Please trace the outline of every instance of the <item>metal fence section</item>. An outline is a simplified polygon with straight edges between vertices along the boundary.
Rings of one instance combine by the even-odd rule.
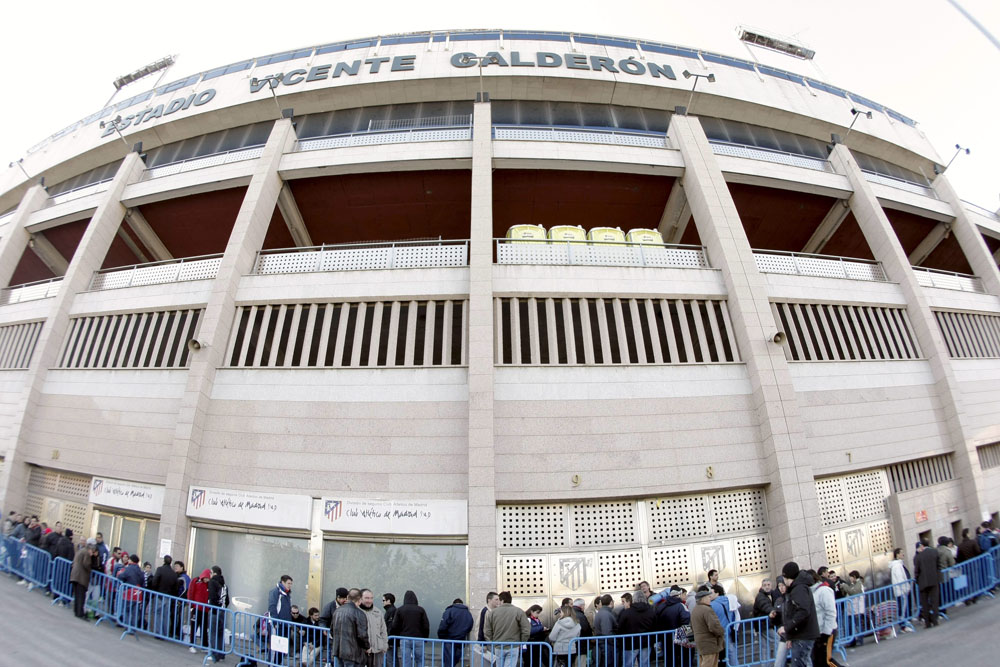
[[[112,179],[108,178],[103,180],[74,188],[49,197],[46,203],[46,207],[53,206],[101,192],[107,190]]]
[[[981,279],[973,275],[959,273],[913,266],[912,268],[919,284],[925,287],[931,287],[977,293],[987,293]]]
[[[389,636],[389,650],[383,657],[381,667],[553,667],[553,655],[552,646],[545,642],[481,642]]]
[[[330,650],[329,631],[327,627],[296,623],[242,611],[238,611],[233,614],[232,652],[242,659],[242,663],[255,662],[259,664],[276,666],[333,664],[334,660]]]
[[[634,130],[588,127],[553,126],[499,125],[493,125],[493,135],[496,140],[543,141],[608,144],[626,146],[635,146],[653,148],[666,148],[666,135],[662,133]]]
[[[733,667],[744,667],[756,665],[771,665],[775,663],[780,642],[776,630],[767,616],[740,620],[730,625],[726,634],[726,654],[727,664]]]
[[[710,140],[710,144],[714,154],[758,160],[821,171],[834,172],[827,160],[783,151],[729,142]]]
[[[939,608],[943,610],[956,606],[970,599],[984,595],[994,597],[991,591],[998,585],[997,570],[997,558],[1000,553],[1000,546],[989,552],[960,563],[941,571],[940,594],[940,603]]]
[[[143,174],[143,180],[147,180],[189,171],[247,160],[259,158],[263,154],[264,145],[245,147],[198,157],[194,157],[149,168]]]
[[[233,652],[233,629],[234,611],[165,594],[129,584],[122,583],[118,588],[115,603],[117,609],[116,618],[124,630],[122,637],[139,633],[192,648],[206,650],[205,662],[211,656],[215,656],[216,660]]]
[[[36,586],[47,587],[51,579],[52,561],[50,554],[46,551],[16,539],[8,537],[5,541],[6,549],[6,569],[29,582],[30,587]]]
[[[62,601],[72,602],[74,594],[73,587],[70,581],[72,562],[60,557],[56,557],[52,563],[52,570],[50,588],[53,598],[52,604]]]
[[[870,636],[877,642],[885,636],[895,636],[897,627],[910,626],[919,613],[918,591],[915,582],[911,579],[895,585],[888,585],[836,600],[838,634],[836,645],[842,656],[844,644]]]
[[[106,620],[118,622],[117,615],[121,608],[118,599],[120,587],[124,584],[117,579],[100,572],[92,571],[86,605],[87,610],[93,612],[94,616],[98,618],[97,625]]]
[[[837,278],[866,281],[887,282],[888,280],[880,263],[873,260],[835,256],[755,249],[753,252],[756,265],[759,271],[767,273]]]
[[[553,650],[552,660],[557,667],[573,667],[574,665],[596,667],[648,667],[661,664],[665,667],[692,667],[698,664],[697,651],[692,647],[674,643],[676,631],[661,631],[650,633],[611,636],[579,637],[569,641],[567,653],[559,654]],[[532,667],[525,660],[524,667]]]
[[[862,170],[865,178],[868,182],[876,183],[922,195],[936,199],[938,198],[934,190],[927,186],[898,178],[865,170]]]
[[[114,289],[145,285],[161,284],[214,278],[217,274],[223,254],[209,255],[177,259],[98,270],[94,273],[89,289],[93,291]]]
[[[301,248],[288,248],[259,251],[254,271],[258,275],[314,272],[453,267],[468,265],[468,240],[425,240],[389,242],[329,245]]]
[[[4,288],[0,291],[0,305],[5,305],[52,297],[58,293],[63,278],[61,276],[53,278]]]
[[[703,246],[594,241],[553,241],[541,239],[520,239],[516,240],[495,238],[497,263],[502,264],[587,265],[656,267],[661,268],[710,268]]]

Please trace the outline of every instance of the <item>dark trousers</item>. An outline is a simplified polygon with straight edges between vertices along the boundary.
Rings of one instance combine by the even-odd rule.
[[[920,588],[921,618],[923,618],[928,627],[936,626],[938,624],[939,602],[939,585],[928,587]]]
[[[73,584],[74,592],[74,612],[75,616],[82,618],[86,616],[86,611],[85,611],[88,586],[74,582]]]
[[[820,634],[814,643],[813,647],[812,658],[813,667],[829,667],[831,663],[830,659],[832,654],[832,650],[836,634],[836,629],[833,635]]]

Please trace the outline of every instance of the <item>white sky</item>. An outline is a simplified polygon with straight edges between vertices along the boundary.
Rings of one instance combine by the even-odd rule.
[[[111,80],[171,53],[179,59],[164,81],[250,57],[340,40],[423,30],[491,28],[573,31],[649,39],[749,58],[746,50],[736,38],[735,26],[743,24],[768,32],[796,37],[818,53],[812,66],[780,55],[766,58],[769,64],[805,73],[869,98],[914,119],[947,163],[957,142],[973,151],[957,159],[947,175],[963,198],[994,211],[1000,204],[1000,141],[997,82],[1000,69],[1000,51],[945,0],[718,0],[602,2],[591,0],[500,0],[496,2],[425,2],[389,0],[370,2],[222,2],[182,0],[126,3],[53,0],[42,3],[10,3],[0,16],[0,65],[7,78],[0,102],[0,169],[23,155],[29,146],[103,106],[113,91]],[[959,0],[994,36],[1000,36],[1000,3],[995,0]],[[155,76],[122,92],[134,95],[152,86]]]

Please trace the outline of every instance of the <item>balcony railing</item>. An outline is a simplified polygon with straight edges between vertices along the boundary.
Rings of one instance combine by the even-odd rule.
[[[977,293],[987,293],[982,282],[977,276],[922,267],[912,267],[918,282],[921,286]]]
[[[710,268],[703,246],[596,241],[560,241],[495,238],[497,264],[585,265],[592,266],[630,266],[672,268]]]
[[[53,206],[101,192],[107,189],[112,178],[108,178],[103,180],[74,188],[49,197],[46,203],[46,207]]]
[[[451,267],[467,266],[468,262],[468,240],[442,240],[428,240],[324,245],[311,247],[264,250],[258,252],[254,273],[261,275],[316,272]]]
[[[966,208],[982,216],[996,221],[1000,221],[1000,215],[996,212],[964,200],[962,202]]]
[[[758,160],[832,173],[833,169],[827,160],[794,153],[730,142],[711,140],[710,143],[714,154]]]
[[[52,297],[58,293],[63,277],[54,278],[7,287],[0,290],[0,305],[5,305]]]
[[[933,189],[924,185],[910,181],[873,172],[866,170],[862,170],[867,181],[876,183],[937,199],[937,196]]]
[[[214,278],[217,274],[222,258],[222,254],[214,254],[119,267],[99,270],[93,276],[89,289],[93,291],[116,289],[138,286],[170,283]]]
[[[143,179],[147,180],[194,170],[259,158],[263,154],[264,144],[255,146],[245,147],[198,157],[194,157],[149,168],[143,173]]]
[[[768,273],[836,278],[867,281],[884,282],[888,280],[880,263],[872,260],[812,254],[765,250],[753,250],[757,270]]]
[[[376,121],[371,121],[367,130],[311,138],[299,140],[295,150],[299,152],[337,148],[398,143],[468,140],[472,139],[472,115],[453,115],[448,116]]]
[[[545,141],[606,144],[655,148],[666,148],[665,133],[650,132],[635,130],[588,127],[516,125],[493,125],[493,135],[496,140]]]

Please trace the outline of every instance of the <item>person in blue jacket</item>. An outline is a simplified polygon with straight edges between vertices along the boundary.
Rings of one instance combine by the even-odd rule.
[[[464,641],[468,639],[469,633],[473,630],[474,620],[470,611],[460,598],[456,598],[452,605],[448,606],[444,612],[438,628],[438,635],[440,639]],[[463,660],[461,645],[458,651],[453,651],[452,644],[445,644],[442,653],[442,667],[452,667]]]
[[[277,623],[273,621],[283,621],[290,622],[292,618],[291,609],[292,605],[290,597],[293,581],[290,575],[281,575],[279,582],[271,590],[268,595],[268,615],[272,621],[268,624],[269,634],[285,637],[289,636],[289,626],[284,623]],[[274,662],[281,662],[282,655],[274,653],[269,659]]]
[[[129,558],[129,563],[118,572],[117,578],[125,584],[132,586],[126,589],[123,594],[125,616],[124,620],[125,624],[135,628],[142,624],[142,615],[143,593],[141,589],[145,588],[146,577],[139,565],[139,557],[133,553]]]

